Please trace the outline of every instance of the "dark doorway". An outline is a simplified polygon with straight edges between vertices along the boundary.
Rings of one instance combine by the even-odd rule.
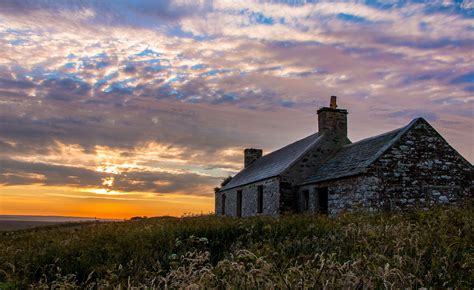
[[[225,215],[225,211],[226,195],[224,194],[222,194],[221,203],[222,215]]]
[[[309,190],[303,190],[302,195],[303,193],[303,211],[308,211],[309,209]]]
[[[236,215],[237,217],[241,217],[242,215],[242,191],[240,190],[238,191],[237,192],[237,202]]]
[[[263,213],[263,187],[261,184],[259,187],[258,185],[257,200],[257,213]]]
[[[326,214],[328,213],[328,189],[327,187],[323,187],[321,188],[317,188],[318,201],[319,213]]]

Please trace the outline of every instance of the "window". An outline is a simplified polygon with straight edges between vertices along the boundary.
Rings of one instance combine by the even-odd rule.
[[[222,215],[225,215],[225,208],[226,196],[223,192],[221,199],[221,209]]]
[[[257,213],[263,213],[263,186],[261,185],[257,187]]]
[[[236,215],[237,217],[241,217],[242,215],[242,190],[238,190],[237,193],[237,201],[236,205],[237,205],[236,211]]]
[[[303,193],[303,211],[308,211],[309,209],[309,190],[304,190]]]
[[[323,214],[327,214],[328,212],[328,189],[327,187],[323,187],[321,188],[317,188],[318,203],[319,211],[319,212]]]

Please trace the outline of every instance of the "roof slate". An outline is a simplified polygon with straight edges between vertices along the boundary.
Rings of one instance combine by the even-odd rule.
[[[263,156],[241,171],[231,179],[232,180],[220,189],[222,191],[261,180],[280,175],[285,170],[290,167],[293,163],[315,144],[320,138],[320,134],[316,133]]]
[[[307,184],[356,175],[365,172],[366,168],[370,165],[399,140],[403,134],[409,130],[413,125],[424,118],[418,118],[413,120],[407,125],[401,128],[353,143],[345,145],[318,168],[314,174],[301,184]],[[317,145],[318,141],[322,140],[321,135],[316,133],[275,151],[265,155],[240,172],[231,179],[232,180],[220,189],[222,191],[280,175],[310,149]]]
[[[413,120],[407,125],[401,128],[376,136],[353,143],[344,146],[339,150],[323,164],[318,169],[315,173],[302,184],[315,183],[327,180],[356,175],[365,172],[365,169],[381,156],[385,152],[394,145],[394,143],[418,121],[423,119],[419,118]]]

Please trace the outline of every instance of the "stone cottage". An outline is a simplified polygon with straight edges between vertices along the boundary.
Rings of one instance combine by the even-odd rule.
[[[263,156],[261,149],[244,149],[244,168],[215,194],[215,211],[217,215],[235,216],[276,215],[286,212],[316,212],[334,214],[344,210],[364,209],[370,211],[413,208],[425,208],[437,204],[455,204],[473,196],[472,191],[472,165],[447,143],[439,133],[423,118],[418,118],[401,128],[353,143],[347,138],[347,110],[337,108],[336,97],[332,96],[329,107],[324,107],[317,110],[319,132],[297,141],[271,153]]]

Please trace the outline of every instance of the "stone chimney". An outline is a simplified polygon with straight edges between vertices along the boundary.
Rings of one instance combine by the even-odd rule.
[[[347,137],[347,116],[348,112],[344,109],[337,109],[337,96],[331,96],[330,103],[330,107],[324,107],[320,108],[317,112],[318,116],[318,129],[320,134],[333,134],[339,137]]]
[[[251,164],[258,159],[262,157],[263,151],[262,149],[248,148],[244,150],[244,168],[246,168]]]

